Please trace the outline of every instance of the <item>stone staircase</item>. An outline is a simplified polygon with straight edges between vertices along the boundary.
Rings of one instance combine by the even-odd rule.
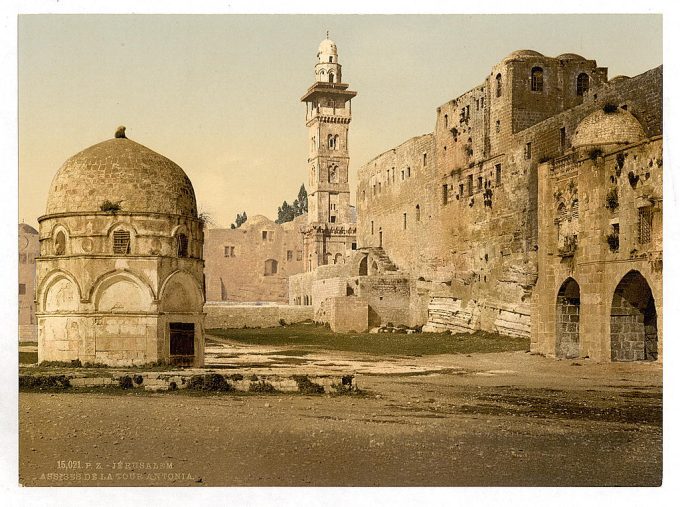
[[[376,261],[377,263],[379,272],[398,272],[399,270],[397,266],[391,260],[382,247],[366,247],[359,249],[368,253],[370,262]]]

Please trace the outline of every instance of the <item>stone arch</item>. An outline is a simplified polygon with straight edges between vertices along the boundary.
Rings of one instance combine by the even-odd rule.
[[[531,69],[531,91],[538,92],[542,92],[544,85],[544,73],[543,68],[539,66],[536,66]]]
[[[63,270],[55,270],[47,275],[40,285],[37,292],[37,299],[39,303],[39,310],[46,312],[78,311],[81,297],[81,292],[80,287],[75,278],[71,273]]]
[[[94,304],[95,311],[109,313],[151,313],[155,297],[153,291],[149,285],[137,276],[129,271],[120,270],[105,274],[96,281],[92,290],[92,300]]]
[[[343,258],[342,254],[337,252],[334,258],[334,264],[342,264]]]
[[[579,356],[580,331],[580,289],[579,285],[574,278],[569,277],[563,283],[558,291],[556,303],[556,356],[562,358],[575,358]]]
[[[359,264],[359,273],[358,271],[359,276],[367,276],[368,274],[368,256],[366,255],[361,258],[361,260]]]
[[[171,313],[190,313],[201,312],[204,303],[202,291],[200,285],[192,275],[185,271],[177,270],[170,274],[164,281],[159,292],[160,308],[161,311]]]
[[[614,292],[612,299],[610,322],[611,346],[611,361],[658,360],[658,337],[656,305],[651,289],[646,279],[639,271],[631,270],[621,279]]]

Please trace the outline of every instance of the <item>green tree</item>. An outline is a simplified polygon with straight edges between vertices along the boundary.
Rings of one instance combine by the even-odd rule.
[[[280,224],[291,221],[296,217],[308,212],[308,201],[307,192],[303,184],[300,188],[297,199],[294,200],[292,206],[285,201],[278,208],[278,216],[276,222]]]
[[[241,213],[237,214],[235,222],[230,225],[231,229],[235,229],[239,227],[244,223],[247,221],[247,215],[245,211],[242,212],[244,213]]]

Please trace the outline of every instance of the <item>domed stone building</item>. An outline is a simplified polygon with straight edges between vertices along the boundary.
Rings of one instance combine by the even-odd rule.
[[[79,361],[112,365],[137,365],[159,362],[183,365],[202,366],[204,350],[203,329],[204,282],[203,277],[203,225],[198,215],[194,191],[190,180],[178,164],[125,137],[125,127],[120,127],[114,138],[89,147],[67,160],[54,177],[48,196],[46,214],[38,219],[40,231],[40,256],[37,261],[36,293],[39,361]]]

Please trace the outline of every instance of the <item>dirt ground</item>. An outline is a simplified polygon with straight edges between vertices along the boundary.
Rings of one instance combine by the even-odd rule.
[[[183,392],[151,393],[122,391],[45,393],[23,392],[19,395],[20,448],[19,483],[29,486],[471,486],[659,486],[662,480],[662,373],[660,365],[648,363],[595,364],[586,360],[553,360],[523,352],[380,358],[337,352],[323,357],[326,367],[356,374],[362,396],[246,395],[190,395]],[[240,363],[238,371],[276,371],[276,363],[269,360],[277,351],[242,347],[240,352],[258,356],[258,364]],[[299,370],[312,366],[286,363],[284,367]]]

